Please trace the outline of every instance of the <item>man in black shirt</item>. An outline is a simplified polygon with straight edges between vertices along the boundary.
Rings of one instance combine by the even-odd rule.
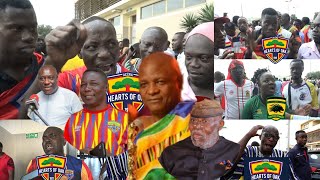
[[[219,178],[225,174],[232,166],[240,150],[240,145],[230,141],[219,135],[219,130],[224,126],[224,122],[222,118],[223,110],[217,100],[205,100],[195,103],[195,104],[191,112],[191,116],[189,124],[189,128],[191,133],[190,137],[173,145],[166,148],[160,156],[159,161],[165,170],[173,176],[179,179],[214,179]]]
[[[288,152],[288,156],[290,159],[290,160],[292,163],[294,171],[299,178],[305,180],[311,180],[311,168],[309,163],[308,150],[306,146],[305,147],[307,140],[307,135],[305,131],[304,131],[301,130],[296,132],[296,138],[297,144]]]

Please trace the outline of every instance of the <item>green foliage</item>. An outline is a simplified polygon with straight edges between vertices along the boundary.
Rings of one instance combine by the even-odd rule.
[[[199,24],[198,17],[192,13],[188,13],[190,14],[186,14],[183,18],[183,19],[180,24],[181,27],[187,31],[185,32],[189,32]]]
[[[60,161],[53,158],[49,158],[49,159],[44,161],[42,164],[43,165],[47,165],[53,163],[51,164],[62,165],[62,163]]]
[[[38,25],[38,27],[37,28],[39,37],[40,37],[44,38],[52,29],[53,28],[49,25]]]
[[[264,163],[262,164],[257,166],[254,170],[258,171],[263,170],[266,168],[272,171],[276,171],[278,169],[273,165],[268,164],[270,163]]]
[[[175,178],[168,173],[163,169],[157,168],[158,169],[153,169],[146,175],[145,180],[175,180]]]
[[[205,7],[201,8],[200,13],[199,11],[199,16],[198,18],[200,23],[199,24],[207,22],[213,22],[214,20],[214,5],[212,4],[206,4]]]
[[[125,86],[128,85],[133,88],[139,89],[140,87],[139,82],[137,81],[133,81],[133,80],[129,78],[124,78],[126,79],[121,80],[123,81],[117,82],[111,87],[114,89],[118,89],[127,87]]]
[[[213,22],[214,20],[214,5],[212,4],[206,4],[200,11],[198,16],[192,13],[186,14],[181,21],[180,26],[188,32],[189,32],[198,25],[202,23],[209,22]]]
[[[310,72],[305,76],[309,79],[315,80],[320,79],[320,71],[315,71],[317,72]]]
[[[273,40],[273,41],[267,43],[266,45],[269,46],[277,45],[281,46],[285,45],[283,43],[277,40]]]

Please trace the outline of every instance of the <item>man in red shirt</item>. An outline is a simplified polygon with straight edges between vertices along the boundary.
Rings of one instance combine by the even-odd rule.
[[[13,180],[14,178],[14,163],[11,157],[6,154],[2,151],[3,147],[2,143],[0,141],[0,179],[3,180]]]

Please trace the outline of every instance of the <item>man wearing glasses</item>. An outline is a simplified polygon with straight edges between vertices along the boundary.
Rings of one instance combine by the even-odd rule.
[[[266,126],[256,125],[258,126],[255,126],[243,137],[239,143],[241,147],[239,152],[243,152],[243,154],[239,162],[238,163],[236,168],[231,179],[240,179],[240,177],[244,175],[244,159],[250,157],[279,157],[279,158],[283,157],[287,157],[286,153],[280,150],[274,148],[276,145],[280,137],[279,138],[279,133],[277,128],[273,126],[270,125]],[[261,146],[246,146],[248,142],[252,137],[257,136],[258,136],[257,131],[259,130],[262,129],[261,135],[259,135],[261,142],[260,141]],[[291,164],[289,164],[291,173],[290,174],[290,179],[298,179],[295,174],[294,172]]]
[[[298,58],[301,59],[319,59],[320,57],[319,48],[320,50],[320,12],[313,21],[314,25],[314,27],[312,33],[313,40],[310,42],[302,44],[298,52]]]
[[[226,171],[230,169],[232,165],[235,161],[240,149],[239,144],[230,141],[219,135],[219,131],[225,125],[222,116],[224,111],[217,100],[205,100],[195,103],[191,112],[191,116],[189,124],[189,128],[191,133],[191,136],[173,145],[167,147],[160,156],[159,161],[164,169],[170,174],[179,179],[197,178],[198,179],[213,179],[220,178]]]

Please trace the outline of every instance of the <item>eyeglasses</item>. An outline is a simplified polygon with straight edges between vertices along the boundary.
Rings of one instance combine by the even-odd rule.
[[[267,139],[273,138],[275,140],[279,140],[280,137],[277,135],[276,135],[269,133],[263,133],[264,137],[269,138]]]

